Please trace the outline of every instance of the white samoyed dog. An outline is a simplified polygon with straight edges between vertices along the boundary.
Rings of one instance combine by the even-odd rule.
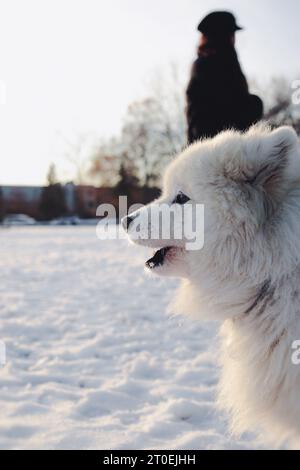
[[[291,447],[300,447],[300,307],[300,150],[297,135],[291,127],[281,127],[273,131],[265,124],[258,124],[245,133],[229,130],[218,135],[214,138],[197,142],[187,148],[169,164],[165,174],[162,195],[158,200],[124,218],[122,223],[130,239],[141,245],[159,248],[146,265],[151,271],[161,275],[174,275],[184,278],[174,303],[178,312],[191,314],[199,318],[218,319],[221,323],[222,352],[221,357],[222,369],[219,387],[219,405],[229,414],[232,432],[261,431],[266,441],[270,438],[277,445],[287,439],[292,439]],[[187,249],[187,238],[175,238],[173,229],[185,224],[185,217],[179,216],[182,206],[196,207],[204,205],[204,244],[202,249]],[[163,223],[169,225],[169,237],[159,235],[157,217],[152,217],[163,205],[173,208],[174,217]]]

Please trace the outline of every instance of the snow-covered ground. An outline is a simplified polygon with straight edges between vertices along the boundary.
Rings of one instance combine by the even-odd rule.
[[[166,307],[177,284],[177,280],[149,277],[143,270],[143,264],[149,253],[146,249],[129,246],[126,240],[101,241],[96,238],[95,227],[30,227],[22,228],[0,229],[0,254],[2,278],[0,285],[0,339],[5,341],[7,349],[7,363],[0,371],[0,448],[154,449],[258,448],[260,444],[249,436],[237,440],[231,439],[226,430],[226,420],[216,410],[214,402],[218,374],[216,325],[196,322],[166,315]]]

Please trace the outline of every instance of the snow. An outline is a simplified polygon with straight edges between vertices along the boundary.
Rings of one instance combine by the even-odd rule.
[[[2,275],[0,286],[0,339],[6,342],[7,364],[0,369],[0,449],[203,449],[230,449],[261,448],[259,441],[250,435],[235,440],[228,434],[226,419],[216,410],[215,395],[218,376],[217,325],[167,315],[166,308],[178,281],[174,279],[151,277],[144,272],[143,265],[149,254],[149,250],[130,245],[126,240],[97,240],[95,227],[51,227],[0,228],[0,255]]]

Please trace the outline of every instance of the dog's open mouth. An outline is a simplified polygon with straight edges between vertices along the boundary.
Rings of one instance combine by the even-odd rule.
[[[153,269],[161,266],[164,264],[167,253],[174,247],[165,247],[158,250],[154,253],[153,257],[146,261],[145,266],[149,269]]]

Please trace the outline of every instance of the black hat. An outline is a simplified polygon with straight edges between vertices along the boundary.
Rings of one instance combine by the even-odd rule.
[[[225,11],[216,11],[207,15],[199,24],[197,29],[201,32],[206,35],[216,35],[221,36],[226,35],[229,33],[234,33],[235,31],[243,29],[237,25],[234,15],[232,13]]]

